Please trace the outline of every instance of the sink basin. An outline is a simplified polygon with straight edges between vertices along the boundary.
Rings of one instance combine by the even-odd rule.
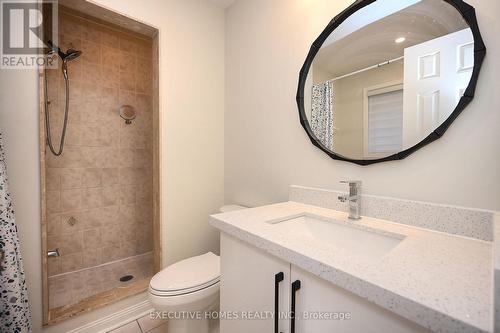
[[[284,233],[294,235],[295,238],[299,237],[331,247],[337,248],[356,256],[370,260],[379,259],[389,252],[401,242],[406,236],[387,232],[356,225],[352,222],[342,222],[308,214],[302,214],[268,222]]]

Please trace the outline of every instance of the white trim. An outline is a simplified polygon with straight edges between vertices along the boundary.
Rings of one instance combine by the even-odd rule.
[[[382,158],[398,152],[373,153],[369,153],[368,148],[368,128],[369,124],[368,109],[368,97],[373,95],[396,91],[404,89],[403,80],[396,80],[364,88],[363,91],[363,154],[364,158]]]
[[[104,333],[120,327],[124,325],[140,318],[146,315],[154,310],[149,301],[150,300],[144,300],[144,301],[123,309],[110,315],[106,316],[95,321],[84,325],[74,329],[66,333]]]

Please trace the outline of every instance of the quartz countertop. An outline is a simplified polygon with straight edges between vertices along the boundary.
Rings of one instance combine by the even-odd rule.
[[[448,234],[367,217],[357,221],[349,221],[346,213],[296,202],[286,202],[271,205],[214,215],[210,216],[210,224],[225,233],[237,238],[310,272],[372,302],[435,332],[471,333],[476,332],[493,332],[493,289],[492,242],[485,241]],[[316,215],[342,223],[356,224],[357,228],[375,229],[382,232],[395,233],[405,237],[397,246],[380,258],[369,262],[329,244],[315,242],[297,235],[284,234],[267,222],[305,213]]]

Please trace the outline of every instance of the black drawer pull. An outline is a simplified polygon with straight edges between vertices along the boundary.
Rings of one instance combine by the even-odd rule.
[[[279,289],[280,281],[281,283],[284,279],[284,272],[280,272],[275,275],[275,293],[274,298],[275,296],[274,313],[274,331],[275,333],[279,333]]]
[[[295,320],[296,300],[296,293],[301,287],[301,282],[300,280],[296,280],[296,281],[292,283],[291,302],[291,314],[290,312],[291,320],[291,333],[295,333]]]

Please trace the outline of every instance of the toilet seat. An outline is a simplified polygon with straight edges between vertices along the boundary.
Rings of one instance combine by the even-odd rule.
[[[165,297],[172,296],[178,296],[196,292],[210,287],[214,285],[219,283],[220,278],[218,278],[206,283],[195,287],[178,290],[169,291],[157,290],[150,286],[150,293],[156,296],[161,296]]]
[[[169,266],[158,273],[151,279],[150,283],[149,290],[152,295],[163,297],[178,296],[196,292],[218,284],[220,279],[220,258],[211,252],[202,255],[186,259]]]

